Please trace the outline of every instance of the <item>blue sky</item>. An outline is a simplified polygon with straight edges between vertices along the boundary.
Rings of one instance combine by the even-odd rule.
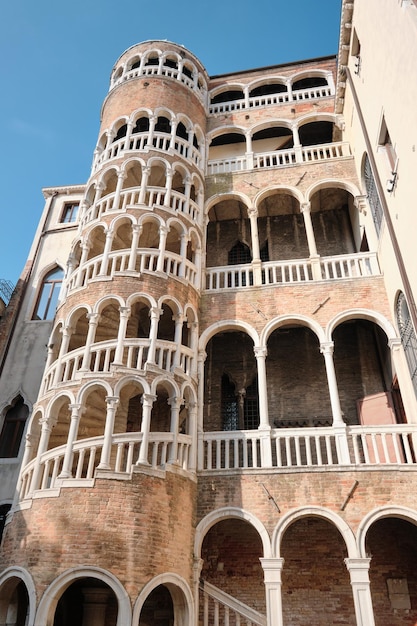
[[[0,277],[16,283],[23,268],[44,204],[42,187],[85,183],[88,178],[98,131],[100,108],[108,88],[110,72],[119,55],[131,45],[148,39],[167,39],[183,45],[198,57],[211,75],[335,54],[338,46],[341,0],[255,0],[187,0],[144,2],[140,0],[70,0],[6,0],[2,3],[0,28],[1,88],[0,107],[1,175]]]

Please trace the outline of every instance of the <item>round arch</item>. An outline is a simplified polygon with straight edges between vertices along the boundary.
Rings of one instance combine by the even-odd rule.
[[[26,626],[33,626],[35,618],[36,608],[36,589],[31,575],[23,568],[19,566],[11,566],[2,572],[0,576],[0,590],[1,594],[0,607],[0,619],[2,620],[4,609],[4,591],[8,586],[13,587],[13,583],[17,580],[23,582],[27,590],[29,602],[28,619]]]
[[[218,522],[228,519],[237,519],[248,522],[257,532],[262,542],[263,550],[263,558],[272,558],[271,541],[268,533],[262,522],[255,516],[251,513],[243,509],[235,507],[224,507],[211,512],[200,521],[196,529],[194,545],[194,556],[200,559],[202,545],[205,537],[209,530]]]
[[[254,199],[254,205],[257,209],[260,203],[266,198],[272,195],[277,192],[282,192],[292,196],[299,201],[300,205],[305,201],[303,194],[299,190],[295,188],[289,187],[282,185],[275,185],[263,189],[257,193]]]
[[[118,605],[118,614],[116,626],[131,626],[131,613],[130,600],[125,589],[117,578],[112,574],[101,568],[91,566],[85,567],[71,568],[56,578],[45,591],[40,601],[34,626],[52,626],[53,622],[53,618],[58,601],[62,594],[72,583],[81,578],[94,578],[103,582],[109,586],[115,594]]]
[[[366,554],[365,543],[367,534],[371,526],[378,520],[390,517],[398,518],[411,523],[417,526],[417,512],[414,510],[407,507],[393,506],[389,506],[387,505],[373,510],[365,516],[359,525],[357,533],[357,547],[360,558],[365,558]]]
[[[349,558],[358,558],[358,552],[354,534],[348,524],[338,515],[332,511],[323,507],[316,506],[298,508],[288,512],[279,522],[274,530],[272,538],[272,552],[275,558],[280,558],[282,540],[286,531],[292,524],[301,519],[308,517],[317,517],[328,521],[338,529],[345,542]]]
[[[142,388],[143,394],[147,394],[151,393],[149,384],[144,378],[134,375],[127,375],[118,380],[115,386],[114,393],[114,397],[120,398],[120,395],[123,389],[131,383],[137,385]]]
[[[225,320],[214,323],[210,326],[201,334],[199,342],[199,350],[205,350],[207,344],[212,337],[221,332],[228,331],[242,331],[251,337],[255,346],[259,345],[259,337],[257,331],[247,323],[239,320],[234,320]]]
[[[337,314],[334,318],[329,321],[325,331],[325,341],[332,341],[332,336],[336,327],[346,321],[354,319],[364,319],[375,323],[385,332],[388,340],[399,338],[392,324],[381,314],[375,311],[359,308],[357,309],[350,309]]]
[[[95,389],[103,389],[107,397],[108,396],[113,396],[113,391],[110,385],[107,381],[102,380],[98,381],[92,381],[82,386],[78,392],[76,402],[82,405],[89,393]]]
[[[324,179],[319,182],[316,182],[306,189],[305,195],[306,201],[310,202],[313,195],[318,191],[322,189],[334,187],[344,190],[348,192],[354,197],[363,195],[356,185],[352,184],[351,182],[345,181],[338,179]]]
[[[167,587],[171,595],[174,607],[174,613],[176,617],[182,616],[180,621],[175,621],[182,626],[191,626],[194,615],[194,603],[192,593],[186,581],[177,574],[168,572],[157,576],[147,583],[141,591],[134,605],[132,622],[134,625],[139,624],[139,620],[142,608],[149,594],[161,585]]]
[[[316,335],[319,343],[325,342],[325,333],[323,328],[316,321],[311,319],[306,316],[298,314],[289,314],[285,315],[279,316],[270,321],[264,328],[261,333],[260,340],[260,346],[266,346],[269,337],[273,331],[280,327],[290,323],[295,323],[298,325],[308,327]]]
[[[212,141],[216,138],[223,135],[233,134],[242,135],[246,139],[247,131],[248,130],[240,126],[232,125],[226,125],[228,126],[223,126],[208,133],[207,138],[207,145],[210,146]]]
[[[235,200],[243,203],[248,210],[252,205],[252,203],[248,196],[239,192],[235,192],[233,193],[216,194],[210,197],[206,202],[205,206],[204,213],[207,216],[212,207],[216,204],[225,200]]]
[[[157,307],[157,303],[153,296],[152,296],[146,292],[137,292],[130,294],[126,302],[126,306],[129,308],[138,301],[140,301],[149,305],[149,307]]]

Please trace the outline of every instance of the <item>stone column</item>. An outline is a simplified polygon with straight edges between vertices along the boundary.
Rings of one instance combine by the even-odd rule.
[[[78,268],[78,273],[75,288],[83,286],[83,272],[82,270],[83,266],[87,259],[89,250],[90,250],[90,245],[86,242],[85,242],[81,244],[81,249],[82,251],[80,261]]]
[[[139,238],[142,231],[142,226],[135,223],[132,227],[132,238],[131,249],[128,264],[128,271],[135,271],[136,267],[137,250],[138,248]]]
[[[198,392],[197,407],[198,411],[197,416],[197,465],[198,469],[203,469],[204,465],[204,443],[203,439],[204,431],[204,366],[207,354],[204,350],[198,351],[198,365],[197,363],[198,371]]]
[[[292,127],[293,138],[294,144],[294,148],[296,160],[297,163],[302,163],[303,159],[302,152],[302,147],[300,143],[298,128],[298,127],[295,123]]]
[[[149,337],[150,343],[146,362],[150,364],[155,364],[156,344],[157,340],[158,324],[162,309],[155,307],[151,307],[150,312],[151,321],[150,328]]]
[[[180,239],[181,239],[180,246],[180,250],[181,262],[179,270],[179,277],[184,278],[186,273],[185,271],[187,256],[188,236],[184,233],[182,233]]]
[[[178,123],[176,120],[172,120],[171,125],[171,134],[170,141],[169,150],[173,150],[175,149],[176,131]]]
[[[344,561],[349,572],[353,595],[355,609],[356,621],[357,626],[375,626],[370,588],[369,569],[371,559],[367,558],[346,558]]]
[[[174,369],[180,367],[181,354],[182,340],[182,332],[183,328],[184,316],[179,314],[174,317],[175,325],[174,342],[176,347],[173,361],[172,366]]]
[[[169,169],[166,172],[165,197],[164,195],[164,206],[171,208],[171,197],[172,185],[173,171]]]
[[[189,422],[188,434],[191,439],[191,447],[188,459],[188,469],[191,471],[195,471],[197,466],[197,403],[189,401],[188,404],[188,424]]]
[[[333,358],[333,354],[334,346],[333,342],[328,342],[320,344],[320,351],[324,356],[327,375],[330,398],[332,410],[333,422],[333,426],[338,454],[338,460],[340,464],[349,464],[350,460],[346,432],[346,424],[344,423],[341,409]]]
[[[311,264],[313,279],[316,280],[321,280],[320,256],[318,255],[317,250],[314,232],[312,223],[311,214],[311,204],[308,202],[301,204],[300,209],[303,216],[306,233],[307,240],[309,251],[309,256]]]
[[[258,214],[257,210],[254,207],[248,210],[250,222],[251,232],[252,254],[252,261],[253,273],[254,285],[260,286],[262,283],[261,260],[260,257],[260,248],[258,228],[257,220]]]
[[[99,313],[92,313],[87,315],[89,322],[87,337],[84,352],[82,365],[80,369],[85,372],[90,370],[90,366],[91,346],[94,340],[97,326],[99,319]]]
[[[59,475],[59,478],[68,478],[72,477],[73,446],[74,442],[76,441],[81,413],[80,411],[82,404],[73,404],[68,406],[71,411],[70,426],[66,446],[63,462],[62,469]]]
[[[110,461],[112,442],[116,409],[119,402],[119,397],[106,397],[107,410],[106,415],[106,420],[104,434],[104,439],[100,462],[97,469],[104,469],[108,470],[111,469]]]
[[[271,430],[269,420],[267,391],[266,368],[266,361],[267,351],[266,347],[254,347],[254,351],[257,363],[258,387],[260,424],[258,428],[260,432],[261,460],[262,467],[272,467],[272,456],[270,430]]]
[[[39,420],[41,427],[41,433],[33,471],[30,489],[30,493],[32,493],[40,487],[41,467],[41,457],[47,450],[50,436],[52,429],[56,422],[56,418],[44,417]]]
[[[138,204],[144,204],[146,196],[147,189],[149,177],[151,171],[151,167],[143,167],[142,170],[142,174],[140,190],[138,200]]]
[[[261,563],[264,573],[264,579],[266,595],[266,614],[268,626],[283,626],[282,601],[282,571],[284,563],[284,558],[260,558]]]
[[[112,230],[107,230],[106,235],[105,247],[104,248],[99,275],[107,275],[108,265],[108,258],[111,250],[114,234]]]
[[[126,172],[122,171],[117,174],[117,181],[112,207],[113,210],[118,210],[119,208],[120,196],[123,184],[124,181],[126,177]]]
[[[131,311],[129,307],[119,307],[120,316],[119,317],[119,325],[118,332],[117,343],[113,365],[124,365],[123,360],[124,344],[126,333],[127,324],[130,316]]]
[[[67,354],[70,340],[71,336],[73,332],[74,328],[69,326],[66,326],[61,329],[62,335],[62,339],[58,357],[57,358],[57,363],[55,372],[54,377],[53,385],[55,386],[61,381],[61,377],[63,366],[62,360],[63,356]]]
[[[141,426],[142,440],[138,459],[135,465],[149,465],[148,458],[149,438],[151,418],[151,413],[153,404],[157,397],[153,395],[149,394],[143,394],[142,399],[142,422]]]
[[[173,464],[178,464],[178,446],[179,424],[179,415],[181,404],[183,403],[183,399],[176,396],[174,396],[168,399],[168,403],[171,409],[171,417],[170,430],[173,435],[172,445],[171,446],[168,459],[168,463]]]
[[[246,140],[246,151],[245,155],[246,159],[246,169],[253,169],[254,167],[254,156],[252,144],[252,138],[251,131],[249,131],[245,134]]]
[[[159,254],[158,258],[156,272],[163,272],[164,270],[165,251],[166,247],[166,241],[168,233],[169,232],[167,227],[161,225],[159,229],[160,240],[159,241]]]

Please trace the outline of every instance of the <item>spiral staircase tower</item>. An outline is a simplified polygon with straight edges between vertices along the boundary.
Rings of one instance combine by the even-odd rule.
[[[149,42],[132,47],[119,58],[112,73],[110,90],[103,105],[98,143],[81,210],[79,231],[73,246],[48,356],[48,360],[25,455],[21,491],[26,497],[48,484],[61,497],[33,502],[29,517],[48,560],[57,573],[77,562],[103,570],[110,568],[128,587],[141,588],[152,571],[152,577],[177,577],[189,589],[192,585],[192,529],[195,501],[198,311],[203,231],[203,175],[205,164],[206,72],[199,62],[182,47],[166,42]],[[54,624],[71,604],[75,593],[84,594],[84,619],[97,619],[97,602],[107,615],[116,601],[113,593],[89,583],[88,571],[78,589],[73,586],[59,603]],[[47,519],[58,518],[61,510],[62,536],[49,537]],[[50,450],[50,461],[40,463],[40,457]],[[191,602],[178,600],[189,614]],[[157,598],[157,605],[164,607],[164,597]],[[74,502],[75,491],[82,500]]]

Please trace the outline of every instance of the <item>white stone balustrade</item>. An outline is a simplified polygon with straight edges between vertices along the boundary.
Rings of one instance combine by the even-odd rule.
[[[376,276],[380,275],[380,271],[376,253],[370,252],[362,252],[352,254],[327,257],[317,257],[320,269],[320,276],[314,276],[313,265],[310,259],[279,261],[270,261],[261,264],[261,285],[290,284],[304,282],[310,282],[314,280],[335,280]],[[235,266],[223,266],[206,268],[206,290],[221,290],[252,287],[255,283],[254,278],[255,274],[250,264]]]

